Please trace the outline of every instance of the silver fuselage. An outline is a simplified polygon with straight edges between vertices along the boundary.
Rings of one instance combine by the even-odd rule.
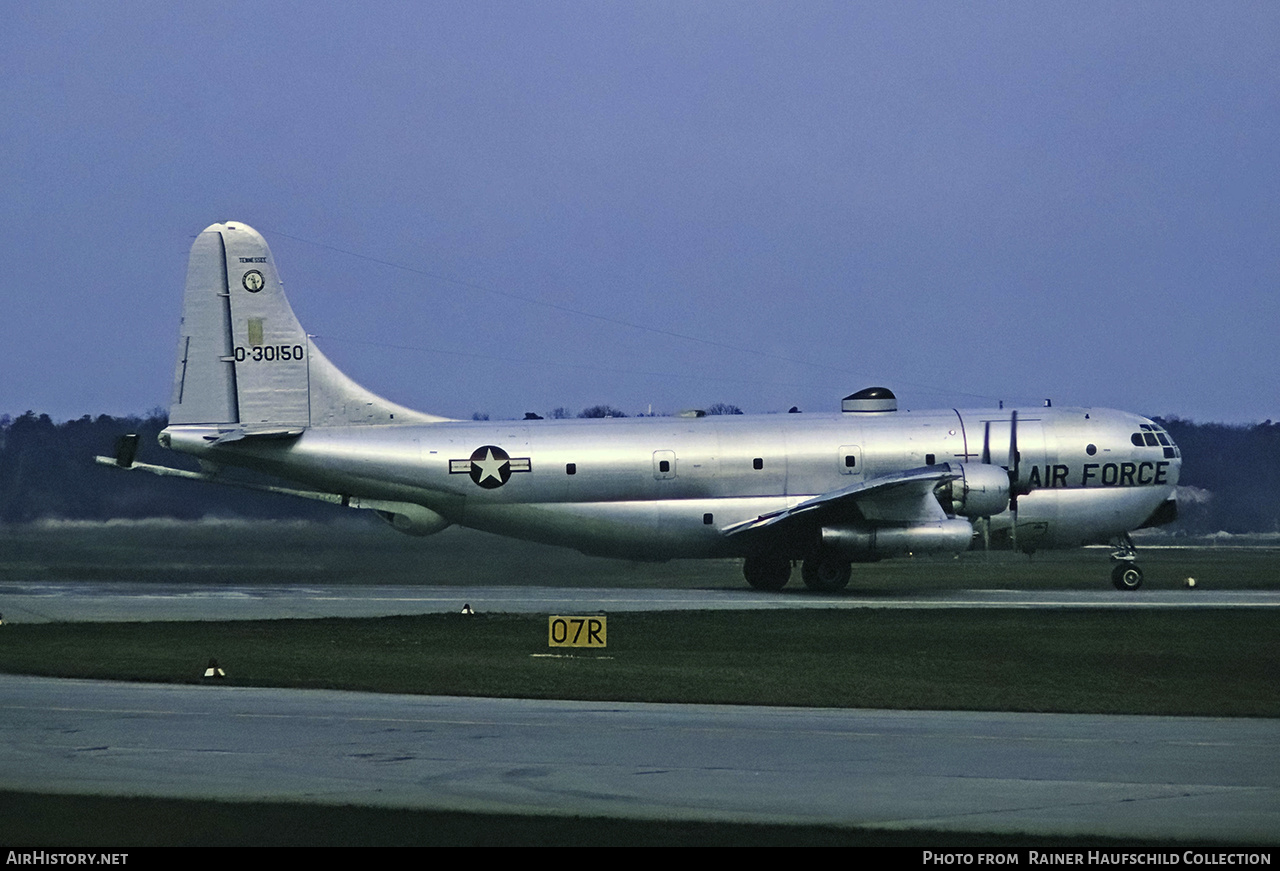
[[[217,464],[248,468],[321,490],[366,499],[416,504],[448,523],[514,537],[569,546],[588,553],[646,559],[740,555],[744,548],[723,529],[878,476],[939,463],[981,464],[984,441],[991,464],[1007,465],[1012,409],[946,410],[911,412],[684,417],[309,427],[296,439],[211,445],[218,427],[178,424],[165,430],[169,447]],[[1084,408],[1036,408],[1017,410],[1018,472],[1025,492],[1018,500],[1016,533],[1010,536],[1013,514],[1007,510],[990,518],[989,532],[999,543],[1002,533],[1024,549],[1070,547],[1103,542],[1142,526],[1174,494],[1181,462],[1175,446],[1134,444],[1148,419],[1121,411]],[[499,476],[495,455],[510,458]]]

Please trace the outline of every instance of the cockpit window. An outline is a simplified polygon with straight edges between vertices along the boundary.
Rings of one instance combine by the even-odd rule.
[[[1137,447],[1162,447],[1165,459],[1179,458],[1181,455],[1180,450],[1164,430],[1157,425],[1139,424],[1139,431],[1131,434],[1131,443]]]

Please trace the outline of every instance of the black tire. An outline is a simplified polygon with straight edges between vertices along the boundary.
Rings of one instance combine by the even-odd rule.
[[[802,578],[806,586],[812,591],[826,593],[836,592],[846,587],[851,577],[851,562],[831,556],[806,559],[802,566]]]
[[[1143,572],[1136,564],[1129,562],[1121,562],[1114,566],[1111,573],[1112,582],[1116,589],[1122,591],[1136,591],[1143,583]]]
[[[791,572],[791,561],[783,557],[765,556],[750,556],[745,559],[743,566],[743,573],[746,580],[753,589],[764,591],[779,591],[788,583]]]

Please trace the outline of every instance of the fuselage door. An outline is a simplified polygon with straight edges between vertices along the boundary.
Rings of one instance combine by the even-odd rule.
[[[655,479],[670,479],[676,477],[676,455],[674,451],[666,450],[653,452],[653,470]]]

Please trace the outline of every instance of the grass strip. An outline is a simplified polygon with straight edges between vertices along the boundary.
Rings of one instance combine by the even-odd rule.
[[[608,648],[600,651],[547,649],[547,616],[518,614],[434,615],[383,618],[169,623],[79,623],[8,625],[0,629],[0,671],[36,675],[181,683],[199,683],[209,658],[217,658],[232,685],[338,689],[400,693],[621,701],[747,704],[789,706],[1269,717],[1280,716],[1276,674],[1280,659],[1280,613],[1209,608],[1193,610],[897,610],[630,612],[608,615]]]

